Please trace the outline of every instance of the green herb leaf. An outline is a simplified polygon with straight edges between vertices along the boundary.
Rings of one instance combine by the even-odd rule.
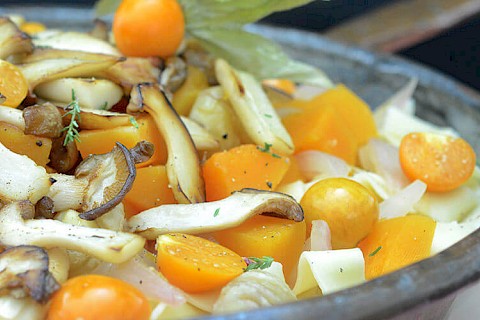
[[[96,17],[103,16],[109,14],[114,13],[122,1],[123,0],[100,0],[98,1],[97,1],[94,8],[95,10],[95,15]]]
[[[139,128],[138,122],[136,120],[132,115],[129,119],[130,123],[137,129]]]
[[[65,140],[64,138],[63,147],[74,141],[80,142],[78,129],[79,127],[77,120],[80,120],[80,115],[81,111],[78,102],[74,89],[72,89],[72,101],[65,108],[65,110],[69,110],[63,116],[71,115],[70,122],[67,126],[62,129],[62,132],[66,131]]]
[[[220,208],[217,208],[215,211],[213,216],[216,217],[217,217],[220,211]]]
[[[247,264],[248,264],[246,270],[245,268],[245,272],[256,269],[260,269],[262,270],[270,267],[274,260],[272,257],[266,256],[261,257],[263,258],[250,257],[246,258]]]
[[[269,153],[270,153],[272,157],[277,158],[281,158],[281,156],[272,152],[271,151],[272,144],[266,143],[266,142],[264,143],[265,147],[263,147],[257,146],[257,149],[262,152]]]
[[[376,255],[382,248],[382,246],[378,246],[380,247],[377,247],[374,251],[369,254],[369,257],[372,257]]]
[[[190,31],[191,35],[195,37],[205,49],[214,55],[225,59],[236,68],[247,72],[259,79],[276,78],[286,78],[296,82],[325,87],[331,87],[332,84],[328,77],[319,69],[291,59],[287,56],[277,44],[259,35],[247,32],[238,27],[228,28],[223,28],[219,27],[214,29],[198,29]]]

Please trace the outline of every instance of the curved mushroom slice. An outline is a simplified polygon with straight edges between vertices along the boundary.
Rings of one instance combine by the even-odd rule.
[[[97,39],[104,40],[102,41],[108,42],[109,36],[109,28],[106,22],[100,19],[96,18],[93,22],[94,22],[94,26],[92,30],[91,30],[89,34],[93,37]]]
[[[176,57],[171,57],[167,59],[165,63],[166,67],[161,74],[160,79],[160,84],[167,92],[172,93],[178,90],[185,81],[187,77],[187,66],[185,62],[182,58],[174,56]]]
[[[66,173],[73,169],[79,162],[80,158],[79,152],[76,145],[75,141],[71,141],[64,145],[65,141],[66,131],[58,138],[52,140],[52,147],[49,155],[50,161],[48,165],[55,170],[60,173]]]
[[[33,215],[33,206],[27,201],[11,203],[3,207],[0,212],[0,242],[7,246],[30,245],[36,245],[47,248],[51,248],[58,247],[78,251],[107,262],[116,263],[121,263],[130,259],[142,250],[145,243],[145,239],[137,235],[123,232],[118,232],[102,229],[85,227],[67,224],[60,221],[47,219],[39,220],[24,220],[21,215]]]
[[[0,59],[5,59],[11,55],[15,54],[24,53],[29,53],[33,51],[33,46],[31,38],[20,30],[17,25],[8,18],[4,17],[0,17]]]
[[[167,174],[175,199],[180,203],[197,203],[205,201],[205,188],[200,166],[198,155],[191,137],[188,132],[185,126],[163,92],[155,84],[138,84],[132,91],[131,96],[131,100],[127,108],[128,113],[133,113],[145,111],[152,116],[167,145],[168,155],[166,166]]]
[[[171,232],[176,232],[192,234],[197,234],[221,230],[237,226],[249,218],[259,214],[272,215],[297,221],[303,221],[303,211],[299,204],[291,197],[281,193],[249,189],[243,189],[222,200],[206,203],[177,205],[164,205],[147,210],[129,219],[128,224],[130,231],[138,233],[150,240],[156,239],[159,235]]]
[[[59,212],[71,209],[79,211],[81,208],[84,194],[88,184],[88,179],[76,179],[75,176],[63,174],[50,174],[50,181],[53,183],[48,192],[47,196],[53,200],[54,205],[53,212]]]
[[[106,129],[115,128],[121,126],[127,126],[131,125],[131,116],[127,114],[114,112],[103,110],[93,110],[81,109],[80,118],[78,119],[79,129],[89,130],[102,129]],[[64,115],[66,111],[63,107],[58,107],[59,111]],[[68,115],[63,118],[69,122],[71,117]]]
[[[109,80],[89,78],[62,78],[38,85],[35,89],[35,94],[40,97],[50,101],[54,101],[67,104],[71,102],[72,98],[72,91],[73,89],[81,107],[85,109],[93,109],[108,110],[112,108],[112,106],[119,102],[123,95],[123,91],[121,87]]]
[[[61,78],[74,77],[90,77],[103,70],[107,69],[123,59],[115,56],[88,53],[72,51],[69,52],[60,50],[50,49],[36,49],[33,53],[23,60],[23,64],[18,66],[29,83],[30,92],[39,84]]]
[[[40,247],[32,246],[21,246],[10,248],[0,254],[0,293],[9,293],[18,298],[29,296],[39,303],[46,303],[52,294],[61,287],[49,271],[49,257],[46,251]]]
[[[209,132],[194,121],[188,118],[182,116],[180,117],[191,137],[197,150],[204,151],[214,151],[219,150],[220,146],[219,141],[214,138]]]
[[[152,59],[144,58],[139,58],[129,57],[124,61],[116,64],[106,70],[105,70],[98,74],[102,78],[108,79],[122,86],[126,95],[130,94],[131,91],[134,86],[141,83],[157,83],[160,76],[160,70],[156,64]]]
[[[32,40],[36,47],[45,47],[63,50],[72,50],[103,54],[109,55],[120,56],[120,52],[113,46],[106,41],[97,38],[86,33],[67,31],[69,32],[63,32],[60,31],[56,32],[51,32],[40,34]]]
[[[234,69],[224,60],[218,59],[215,64],[215,69],[217,78],[225,93],[231,103],[243,126],[250,137],[257,145],[271,144],[276,151],[285,154],[292,154],[294,150],[294,146],[290,136],[282,124],[274,108],[271,104],[263,90],[260,83],[251,75]]]
[[[128,192],[132,187],[136,175],[135,160],[129,150],[123,145],[117,142],[116,147],[110,152],[106,154],[96,155],[91,155],[78,166],[75,171],[75,176],[78,180],[83,178],[88,180],[88,184],[83,198],[80,217],[86,220],[94,220],[112,209],[120,203]]]
[[[48,175],[43,167],[36,165],[34,161],[25,156],[14,153],[0,143],[0,200],[8,201],[23,200],[29,200],[33,203],[35,203],[49,192],[51,182]]]

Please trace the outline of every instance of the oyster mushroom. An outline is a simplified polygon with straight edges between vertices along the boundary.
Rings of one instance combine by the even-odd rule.
[[[194,121],[188,118],[181,116],[181,119],[190,135],[192,139],[197,150],[202,151],[215,151],[219,150],[220,146],[219,141],[212,136],[207,130]]]
[[[165,68],[162,72],[160,78],[160,84],[167,92],[172,93],[179,89],[184,82],[187,77],[187,66],[183,59],[179,57],[171,57],[166,60],[165,64]]]
[[[145,243],[145,239],[137,235],[123,232],[117,232],[109,230],[72,225],[55,220],[45,219],[39,220],[22,218],[34,216],[33,205],[27,201],[8,203],[0,210],[0,243],[7,246],[30,245],[37,245],[48,249],[58,247],[73,250],[84,253],[100,260],[113,263],[121,263],[130,259],[143,249]]]
[[[0,59],[5,59],[10,56],[14,54],[25,53],[29,53],[33,51],[33,46],[31,38],[20,30],[17,25],[8,18],[4,17],[0,17]]]
[[[49,258],[47,253],[44,249],[34,246],[24,246],[20,245],[6,250],[0,254],[0,293],[9,293],[17,298],[21,298],[29,296],[39,303],[46,303],[52,294],[61,287],[49,271]]]
[[[197,203],[205,201],[205,188],[201,172],[198,155],[191,137],[186,128],[164,93],[155,84],[139,84],[132,90],[130,103],[127,108],[128,113],[136,113],[144,111],[150,114],[153,118],[166,143],[168,152],[168,157],[166,165],[167,174],[175,199],[180,203]]]
[[[78,163],[80,159],[79,152],[76,145],[75,141],[72,141],[64,145],[66,133],[65,133],[58,138],[53,139],[49,158],[50,158],[49,166],[55,170],[60,173],[66,173],[73,169]]]
[[[131,125],[130,120],[131,116],[127,114],[114,112],[103,110],[85,109],[81,108],[80,118],[78,119],[79,129],[88,130],[104,129],[108,129],[115,128],[121,126],[126,126]],[[66,112],[65,108],[59,107],[59,111],[64,115]],[[70,116],[68,115],[64,117],[65,121],[70,122]],[[0,111],[0,117],[1,115],[1,109]]]
[[[62,78],[73,77],[89,77],[93,76],[97,73],[110,67],[124,59],[116,56],[84,52],[52,49],[35,49],[33,53],[22,60],[22,64],[19,67],[24,76],[28,80],[30,92],[38,85],[42,83]]]
[[[109,28],[106,22],[100,19],[96,18],[93,22],[94,22],[94,26],[92,30],[91,30],[89,34],[93,37],[102,40],[106,42],[108,42],[109,38]]]
[[[141,212],[129,219],[128,224],[130,231],[138,233],[150,240],[156,239],[159,235],[171,232],[194,234],[216,231],[237,226],[249,218],[259,214],[272,215],[297,221],[303,221],[303,211],[299,204],[291,197],[281,193],[249,189],[243,189],[222,200],[196,204],[188,204],[164,205]]]
[[[258,145],[271,144],[276,151],[285,154],[292,154],[294,150],[293,142],[289,134],[284,127],[274,108],[268,99],[262,88],[261,84],[251,75],[234,69],[224,60],[218,59],[215,63],[215,69],[217,78],[239,119],[250,138]]]
[[[6,202],[18,200],[29,200],[34,203],[47,194],[51,185],[51,182],[45,168],[39,166],[32,160],[25,156],[13,152],[0,143],[0,173],[0,202],[4,201]]]

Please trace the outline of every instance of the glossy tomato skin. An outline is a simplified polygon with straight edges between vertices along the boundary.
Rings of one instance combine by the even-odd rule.
[[[123,0],[115,14],[113,24],[113,31],[117,47],[124,55],[141,57],[158,56],[165,58],[173,55],[180,45],[183,39],[185,30],[185,22],[182,9],[176,0]]]
[[[147,298],[137,289],[129,284],[117,279],[99,275],[85,275],[70,279],[53,295],[47,317],[47,320],[115,320],[148,320],[151,312]]]

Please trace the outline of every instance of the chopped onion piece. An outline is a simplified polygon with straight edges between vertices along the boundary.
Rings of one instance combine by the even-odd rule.
[[[332,250],[331,239],[331,234],[329,226],[327,222],[323,220],[313,220],[312,223],[312,227],[310,241],[310,251],[323,251]]]
[[[418,202],[426,192],[427,187],[425,183],[419,180],[416,180],[409,185],[393,196],[387,199],[380,203],[379,207],[380,211],[379,219],[389,219],[397,217],[403,216],[413,211],[414,205],[418,203]]]
[[[469,222],[459,223],[455,221],[451,222],[437,222],[433,239],[430,254],[434,255],[448,248],[464,238],[479,228],[480,226],[479,222]]]
[[[179,289],[173,286],[153,267],[144,262],[145,259],[138,255],[133,258],[123,263],[119,264],[102,263],[90,273],[110,276],[122,280],[132,285],[143,292],[149,298],[163,302],[172,305],[179,305],[186,302],[185,294]]]
[[[309,150],[311,151],[306,151],[296,154],[295,156],[302,174],[309,180],[319,176],[324,177],[346,177],[351,170],[350,166],[343,160],[339,158],[323,152],[319,151]]]
[[[411,115],[415,114],[415,104],[413,98],[413,94],[416,88],[418,83],[418,79],[412,78],[409,82],[392,96],[376,109],[374,115],[376,118],[381,116],[384,111],[389,108],[395,108],[401,111]]]
[[[293,94],[294,99],[310,100],[319,95],[331,88],[325,87],[315,86],[302,84],[302,85],[297,86],[295,91]]]

